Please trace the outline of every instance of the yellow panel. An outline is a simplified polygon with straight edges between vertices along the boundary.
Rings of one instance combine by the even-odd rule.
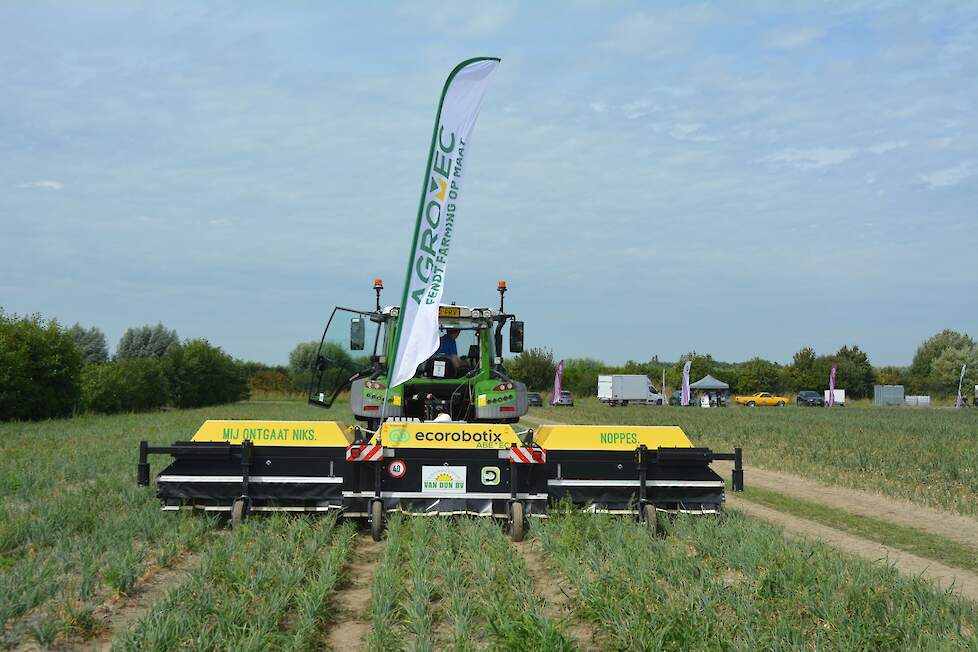
[[[509,424],[491,424],[417,423],[404,423],[388,422],[383,424],[379,436],[385,447],[396,448],[449,449],[493,449],[508,448],[513,444],[520,444],[520,439]],[[373,441],[377,443],[377,435]]]
[[[239,444],[248,439],[257,446],[345,447],[353,440],[337,422],[329,421],[262,421],[240,420],[206,420],[193,437],[194,442],[224,442]]]
[[[439,309],[439,317],[460,317],[461,311],[459,307],[445,306],[441,306]]]
[[[631,451],[644,444],[651,449],[662,447],[692,447],[691,443],[681,428],[677,426],[580,425],[542,425],[534,434],[533,441],[548,450],[590,450]]]

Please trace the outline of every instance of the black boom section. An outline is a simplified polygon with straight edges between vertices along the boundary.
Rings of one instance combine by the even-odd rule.
[[[188,506],[208,508],[229,507],[236,499],[246,498],[253,509],[291,508],[304,509],[342,507],[343,487],[352,480],[343,476],[350,471],[345,461],[345,449],[338,447],[295,447],[255,446],[248,442],[238,445],[204,442],[179,442],[170,447],[145,447],[145,453],[171,454],[174,460],[157,476],[157,494],[165,506],[175,507]],[[140,484],[148,484],[148,462],[144,462],[142,446],[138,473]]]

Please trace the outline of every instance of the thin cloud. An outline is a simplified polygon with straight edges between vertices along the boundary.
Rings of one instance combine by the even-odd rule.
[[[36,181],[27,182],[15,185],[14,187],[20,189],[35,189],[56,190],[60,190],[64,187],[64,183],[54,180],[38,180]]]
[[[920,175],[920,179],[931,188],[937,188],[953,186],[962,182],[974,175],[976,171],[974,165],[968,162],[964,162],[955,166],[934,171],[926,174]]]
[[[891,151],[909,146],[909,143],[905,141],[888,141],[875,144],[866,148],[871,152],[875,154],[882,154]]]
[[[788,163],[800,169],[818,169],[841,164],[850,159],[858,153],[858,149],[850,148],[839,148],[817,147],[816,148],[800,149],[788,148],[763,159],[767,161]]]
[[[778,30],[768,33],[765,43],[767,47],[775,49],[792,49],[806,46],[818,39],[825,33],[822,30],[808,27],[792,30]]]

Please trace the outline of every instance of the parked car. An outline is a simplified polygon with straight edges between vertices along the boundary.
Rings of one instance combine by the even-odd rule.
[[[823,407],[825,403],[823,397],[819,392],[811,390],[801,390],[796,397],[796,405],[800,407],[802,406],[817,407]]]
[[[566,390],[562,390],[559,395],[558,400],[553,404],[556,406],[574,406],[574,398],[571,392]]]
[[[541,396],[538,392],[528,392],[527,395],[528,405],[531,406],[542,407],[543,403]]]
[[[768,392],[757,392],[757,393],[745,396],[735,396],[734,400],[737,404],[744,405],[748,407],[763,406],[775,406],[784,407],[790,400],[786,397],[772,394]]]

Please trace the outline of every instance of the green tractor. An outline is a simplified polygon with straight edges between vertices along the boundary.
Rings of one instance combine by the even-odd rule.
[[[445,304],[439,307],[439,328],[443,347],[418,367],[414,377],[396,388],[389,388],[390,367],[387,354],[396,338],[398,325],[398,307],[381,307],[382,280],[375,280],[376,305],[373,311],[336,307],[328,320],[315,362],[309,397],[310,404],[329,408],[342,391],[349,389],[351,412],[367,431],[376,431],[384,421],[393,418],[399,421],[448,421],[474,423],[515,423],[529,410],[525,384],[512,380],[506,373],[502,356],[504,328],[509,322],[509,352],[520,353],[523,349],[523,323],[504,311],[506,283],[500,280],[498,287],[500,301],[498,310]]]

